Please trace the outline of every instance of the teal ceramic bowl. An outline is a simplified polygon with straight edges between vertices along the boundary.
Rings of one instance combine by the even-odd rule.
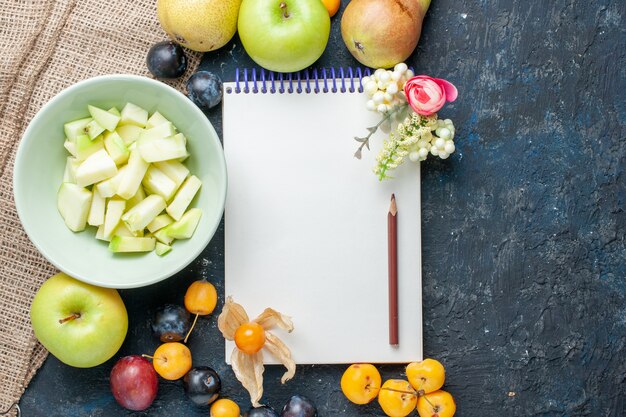
[[[14,194],[18,215],[29,238],[43,255],[60,270],[82,281],[102,287],[123,288],[141,287],[166,279],[181,270],[193,261],[209,243],[220,223],[224,208],[227,185],[227,176],[223,150],[217,134],[205,115],[185,96],[167,85],[149,78],[127,75],[111,75],[93,78],[78,83],[63,91],[41,108],[26,130],[18,148],[14,170]],[[171,252],[161,258],[153,252],[141,254],[114,254],[108,250],[108,243],[96,240],[94,226],[75,234],[66,227],[56,207],[56,195],[62,181],[64,168],[68,154],[64,148],[63,123],[88,116],[87,105],[91,104],[103,108],[117,107],[121,109],[126,102],[137,104],[152,113],[157,110],[167,118],[187,137],[190,156],[185,163],[192,173],[202,180],[202,187],[190,207],[202,208],[203,215],[192,239],[175,241]]]

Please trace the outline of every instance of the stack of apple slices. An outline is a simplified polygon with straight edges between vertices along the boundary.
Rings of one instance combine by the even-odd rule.
[[[188,156],[185,136],[177,131],[176,127],[157,111],[149,117],[147,110],[128,102],[120,112],[115,107],[107,110],[92,106],[87,106],[91,117],[73,121],[63,125],[66,137],[64,146],[71,155],[67,159],[63,180],[57,196],[58,209],[68,228],[75,232],[84,231],[88,225],[97,227],[96,238],[110,242],[109,249],[114,252],[145,252],[155,250],[159,256],[168,253],[174,240],[191,238],[199,222],[202,212],[197,208],[188,209],[202,182],[188,171],[183,162]]]

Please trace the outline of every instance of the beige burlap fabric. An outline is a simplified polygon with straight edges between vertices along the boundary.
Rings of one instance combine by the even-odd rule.
[[[33,336],[29,319],[29,307],[36,290],[55,270],[38,252],[29,241],[20,224],[13,200],[12,178],[15,153],[21,136],[30,119],[51,98],[63,89],[80,80],[98,75],[114,73],[129,73],[149,76],[145,64],[146,53],[152,44],[166,38],[156,19],[156,0],[0,0],[0,119],[2,123],[0,134],[0,332],[0,410],[5,409],[18,400],[24,389],[45,358],[47,353]],[[186,75],[191,75],[199,60],[199,55],[189,53],[190,66]],[[181,80],[174,85],[179,88],[185,80]]]

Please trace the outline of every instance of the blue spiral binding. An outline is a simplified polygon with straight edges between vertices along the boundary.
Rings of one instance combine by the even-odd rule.
[[[235,68],[235,88],[226,90],[226,94],[250,94],[260,94],[308,93],[347,93],[364,92],[360,81],[363,77],[372,75],[370,68],[350,67],[332,68],[319,68],[307,69],[294,73],[282,73],[253,68]]]
[[[241,92],[239,85],[239,78],[240,80],[239,72],[239,68],[236,68],[235,73],[235,93],[238,94]]]
[[[252,70],[252,74],[253,86],[252,91],[254,94],[258,93],[257,81],[256,74],[256,68],[253,68]]]

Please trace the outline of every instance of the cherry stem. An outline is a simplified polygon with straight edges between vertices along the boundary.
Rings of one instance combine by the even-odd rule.
[[[437,413],[439,411],[437,407],[435,407],[435,406],[425,395],[424,398],[429,404],[433,409],[434,412]]]
[[[142,354],[141,356],[145,358],[153,359],[154,361],[154,357],[146,354]]]
[[[73,314],[69,316],[59,320],[59,323],[62,324],[66,322],[71,321],[75,319],[77,319],[81,317],[81,314],[79,313],[71,313]]]
[[[195,326],[196,322],[198,318],[199,314],[196,314],[194,320],[190,329],[185,337],[183,341],[183,343],[187,343],[188,338],[193,330]]]
[[[411,391],[400,390],[386,387],[381,388],[381,390],[383,390],[400,393],[412,395],[413,395],[417,397],[424,395],[419,392]]]
[[[290,17],[289,12],[287,8],[287,6],[285,2],[281,2],[279,6],[283,12],[283,14],[284,18],[288,18]]]

